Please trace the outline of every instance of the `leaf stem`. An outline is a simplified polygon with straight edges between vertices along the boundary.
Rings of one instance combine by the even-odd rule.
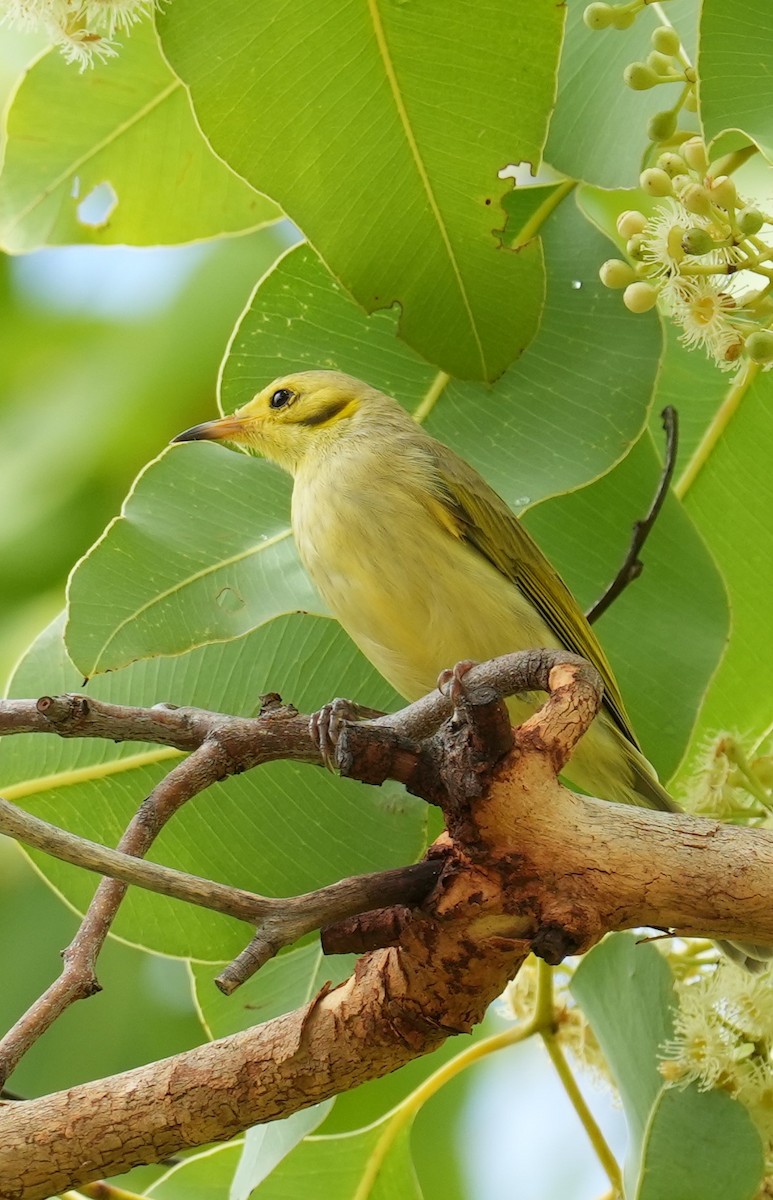
[[[419,424],[423,424],[432,411],[439,398],[452,377],[443,371],[439,370],[413,414],[415,421]]]
[[[684,470],[674,485],[674,492],[679,499],[683,499],[714,450],[720,438],[738,409],[746,393],[759,372],[759,365],[749,362],[736,378]]]
[[[622,1180],[619,1165],[581,1093],[574,1075],[559,1045],[555,1034],[542,1030],[541,1035],[544,1044],[568,1097],[578,1116],[597,1156],[612,1185],[614,1195],[622,1195]]]

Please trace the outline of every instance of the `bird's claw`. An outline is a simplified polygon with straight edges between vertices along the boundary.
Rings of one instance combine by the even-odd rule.
[[[376,718],[384,714],[376,710],[361,706],[345,698],[336,698],[311,715],[309,722],[309,732],[312,740],[318,748],[325,767],[332,773],[336,773],[335,751],[342,728],[346,723],[360,720]]]
[[[455,664],[453,668],[443,670],[438,677],[437,686],[440,693],[448,696],[456,711],[464,692],[463,678],[477,663],[473,660],[462,660]]]

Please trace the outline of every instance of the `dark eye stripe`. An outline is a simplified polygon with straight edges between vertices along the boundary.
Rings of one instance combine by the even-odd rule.
[[[339,398],[329,404],[326,408],[322,409],[315,413],[302,419],[298,423],[311,427],[323,425],[331,421],[339,415],[350,403],[350,398]]]

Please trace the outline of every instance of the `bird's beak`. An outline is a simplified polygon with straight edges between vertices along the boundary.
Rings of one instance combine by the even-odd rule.
[[[172,443],[188,442],[199,440],[229,440],[237,442],[245,441],[249,420],[234,414],[229,416],[203,423],[190,428],[173,438]]]

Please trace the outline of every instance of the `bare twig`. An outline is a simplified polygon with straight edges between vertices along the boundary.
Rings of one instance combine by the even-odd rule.
[[[260,942],[274,954],[307,933],[339,920],[384,905],[421,901],[441,871],[438,863],[422,863],[345,879],[312,892],[289,898],[266,897],[136,858],[64,831],[0,799],[0,832],[69,863],[160,894],[201,906],[261,927],[259,934]],[[262,961],[272,956],[267,952]]]
[[[672,406],[667,406],[661,414],[666,435],[666,444],[663,468],[657,489],[649,510],[644,519],[634,522],[632,540],[621,567],[605,591],[586,614],[589,623],[594,623],[641,573],[644,567],[639,555],[652,530],[666,498],[675,467],[678,447],[678,413]]]

